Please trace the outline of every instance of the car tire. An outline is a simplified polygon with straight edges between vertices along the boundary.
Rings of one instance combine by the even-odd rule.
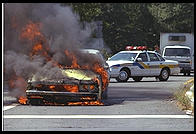
[[[127,82],[129,78],[129,74],[128,71],[129,73],[128,69],[122,69],[119,74],[119,76],[115,79],[119,82]]]
[[[161,81],[167,81],[169,77],[169,70],[165,68],[163,69],[162,70],[160,74],[159,79]]]
[[[135,77],[132,77],[134,81],[138,82],[142,80],[143,77],[139,76]]]
[[[190,76],[190,71],[189,72],[188,70],[187,75]]]

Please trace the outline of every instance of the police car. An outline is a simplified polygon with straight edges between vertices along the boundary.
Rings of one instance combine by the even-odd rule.
[[[133,78],[134,81],[141,81],[143,77],[155,77],[157,78],[161,81],[167,81],[170,75],[176,74],[180,73],[180,69],[178,63],[178,61],[164,59],[160,54],[154,51],[148,51],[146,50],[146,46],[132,47],[134,46],[127,46],[125,51],[121,51],[114,55],[106,61],[108,63],[110,71],[110,76],[111,78],[115,78],[119,82],[124,82],[128,81],[129,78]]]

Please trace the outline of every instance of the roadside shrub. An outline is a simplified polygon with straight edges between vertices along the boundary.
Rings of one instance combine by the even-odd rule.
[[[189,80],[179,87],[179,91],[178,89],[177,92],[174,93],[174,97],[177,101],[178,106],[183,110],[192,110],[193,112],[193,108],[194,109],[191,105],[190,99],[185,95],[188,90],[190,90],[190,88],[194,83],[194,79],[191,79]]]

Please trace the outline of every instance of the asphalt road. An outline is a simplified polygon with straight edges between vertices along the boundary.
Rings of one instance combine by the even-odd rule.
[[[176,105],[176,101],[172,99],[173,93],[177,91],[182,84],[186,81],[194,77],[195,76],[170,76],[169,80],[165,82],[156,81],[155,78],[145,78],[140,82],[135,82],[131,79],[126,83],[118,83],[112,78],[109,85],[108,96],[108,100],[104,102],[104,106],[35,106],[23,105],[17,104],[15,98],[6,95],[6,92],[4,92],[4,108],[3,112],[4,116],[3,121],[3,131],[21,131],[25,130],[34,131],[44,131],[42,130],[51,131],[108,131],[106,130],[115,131],[194,131],[194,117],[188,115],[183,111]]]

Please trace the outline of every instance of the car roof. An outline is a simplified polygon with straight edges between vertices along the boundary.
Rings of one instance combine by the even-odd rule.
[[[174,45],[170,46],[166,46],[165,48],[185,48],[190,49],[190,47],[186,46]]]
[[[148,52],[157,53],[154,51],[145,51],[136,50],[132,51],[121,51],[118,53],[137,53]]]
[[[95,54],[100,53],[100,51],[95,49],[80,49],[80,51],[86,53],[90,53]]]

